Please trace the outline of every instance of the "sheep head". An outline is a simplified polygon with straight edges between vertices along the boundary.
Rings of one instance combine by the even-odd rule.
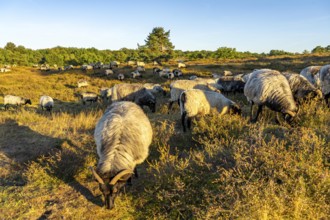
[[[120,189],[125,185],[127,180],[132,176],[133,172],[130,170],[124,170],[120,172],[115,176],[111,178],[105,177],[101,178],[95,170],[91,167],[90,168],[91,170],[95,179],[99,184],[99,188],[103,195],[104,196],[105,206],[108,209],[112,209],[114,206],[115,198],[116,198],[118,194]]]

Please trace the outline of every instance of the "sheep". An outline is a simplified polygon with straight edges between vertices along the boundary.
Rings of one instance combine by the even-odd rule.
[[[137,71],[141,72],[145,72],[145,68],[142,66],[138,66],[136,70]]]
[[[170,72],[168,72],[166,76],[168,79],[173,79],[175,77],[174,73]]]
[[[144,67],[145,65],[145,63],[140,61],[137,61],[136,64],[137,66],[141,66]]]
[[[186,64],[185,64],[181,62],[178,63],[178,68],[186,68]]]
[[[188,128],[190,129],[191,125],[191,119],[199,114],[204,114],[202,115],[210,114],[212,108],[216,108],[221,115],[232,112],[232,113],[241,114],[241,108],[234,102],[223,95],[219,93],[210,91],[204,91],[197,89],[188,89],[190,90],[183,91],[180,96],[180,102],[181,120],[184,133],[186,130],[185,122],[187,121]]]
[[[297,74],[286,72],[282,73],[286,78],[288,81],[294,98],[297,103],[301,103],[304,100],[315,97],[322,98],[322,94],[321,90],[317,89],[304,77],[298,74]]]
[[[161,93],[165,96],[166,95],[166,91],[164,90],[160,84],[146,83],[142,85],[149,91],[154,94]]]
[[[152,128],[148,118],[139,106],[134,103],[122,101],[111,104],[97,123],[94,133],[94,137],[97,148],[97,153],[99,158],[96,170],[91,167],[90,168],[95,179],[99,184],[99,188],[104,197],[104,204],[107,209],[112,209],[116,198],[120,190],[127,182],[131,185],[131,177],[133,172],[137,178],[138,176],[136,165],[143,163],[149,154],[149,147],[151,143],[153,134]]]
[[[164,69],[158,72],[159,73],[159,77],[164,77],[168,78],[169,72],[170,74],[170,69],[168,68],[164,68]]]
[[[114,74],[113,70],[111,69],[106,69],[104,73],[105,73],[106,76]]]
[[[311,66],[307,67],[302,70],[301,69],[300,75],[304,77],[317,88],[320,88],[319,73],[321,66]]]
[[[169,101],[168,110],[170,111],[174,102],[178,102],[179,100],[180,95],[184,90],[191,89],[199,89],[209,91],[219,91],[219,85],[217,85],[216,80],[217,79],[201,79],[199,80],[177,80],[170,84],[170,91],[171,97]]]
[[[113,68],[118,68],[120,64],[121,63],[117,61],[113,61],[111,63],[110,61],[110,66],[111,70]]]
[[[159,74],[160,71],[161,73],[161,69],[160,69],[156,67],[153,68],[153,73],[154,75]]]
[[[98,101],[98,95],[96,93],[92,92],[84,92],[80,94],[80,99],[81,97],[82,102],[84,105],[88,102],[94,103]]]
[[[68,70],[73,69],[73,65],[67,65],[69,66],[65,66],[64,69],[64,70]]]
[[[226,76],[231,76],[234,74],[230,71],[226,70],[225,69],[223,75]]]
[[[5,72],[3,73],[7,72],[10,72],[12,70],[5,68],[0,68],[0,72]]]
[[[45,95],[44,95],[40,97],[40,99],[39,103],[43,111],[44,109],[44,107],[47,111],[51,112],[53,107],[54,107],[54,101],[52,97]]]
[[[93,68],[93,66],[91,65],[83,65],[82,64],[81,69],[87,71],[88,70],[92,70]]]
[[[241,76],[220,76],[218,80],[218,84],[221,85],[222,89],[220,90],[225,93],[233,92],[234,94],[237,92],[241,92],[243,93],[245,83],[242,78]]]
[[[258,70],[251,73],[248,80],[245,85],[244,90],[244,94],[251,105],[251,114],[250,120],[253,124],[257,121],[258,117],[264,105],[274,111],[282,113],[284,117],[287,122],[291,123],[294,117],[296,116],[298,109],[296,105],[291,91],[290,86],[286,78],[280,72],[273,70]],[[258,109],[255,117],[253,119],[253,114],[252,110],[254,104],[258,105]]]
[[[100,67],[103,69],[110,69],[111,67],[111,65],[109,64],[104,64]]]
[[[102,87],[100,90],[100,97],[101,97],[103,101],[108,100],[110,97],[111,99],[111,88],[106,87]]]
[[[179,77],[183,76],[183,75],[182,71],[178,69],[175,69],[171,72],[173,73],[175,77]]]
[[[321,88],[325,101],[329,108],[330,108],[330,103],[328,99],[330,98],[330,64],[322,66],[319,72]]]
[[[15,106],[20,107],[22,105],[30,104],[31,105],[32,103],[30,99],[25,98],[17,96],[11,95],[5,95],[4,98],[4,102],[5,110],[7,110],[9,105],[17,105]]]
[[[126,83],[122,84],[116,84],[116,85],[112,87],[111,96],[111,100],[112,102],[121,101],[130,101],[134,102],[140,106],[142,107],[144,106],[148,106],[151,111],[155,113],[156,107],[156,100],[155,96],[142,85],[140,84],[131,84]]]
[[[193,75],[189,77],[189,80],[194,80],[199,78],[195,75]]]
[[[142,78],[142,76],[140,72],[136,70],[137,71],[131,72],[132,79],[133,77],[134,79],[138,77]]]
[[[120,81],[124,80],[125,77],[124,74],[121,73],[117,75],[119,76],[117,77],[119,81],[120,79]]]
[[[88,82],[85,80],[79,80],[77,83],[77,87],[79,88],[83,87],[87,87],[88,86]]]

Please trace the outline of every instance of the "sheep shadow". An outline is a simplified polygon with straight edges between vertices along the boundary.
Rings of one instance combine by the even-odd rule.
[[[15,186],[17,187],[27,185],[27,179],[23,176],[30,163],[34,162],[39,164],[44,167],[48,175],[61,180],[77,192],[84,196],[88,200],[98,206],[102,206],[101,198],[95,197],[89,189],[76,180],[75,176],[81,169],[84,165],[86,156],[89,152],[83,150],[74,145],[70,140],[50,137],[39,133],[26,126],[18,124],[15,120],[7,119],[4,123],[0,124],[0,186],[5,187]],[[46,158],[52,158],[49,160]]]

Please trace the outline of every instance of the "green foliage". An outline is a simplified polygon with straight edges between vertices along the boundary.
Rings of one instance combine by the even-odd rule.
[[[313,53],[323,53],[330,52],[330,45],[329,45],[326,47],[318,46],[313,49],[312,52]]]

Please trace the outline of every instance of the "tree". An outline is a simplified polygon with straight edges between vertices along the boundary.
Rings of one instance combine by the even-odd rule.
[[[4,49],[13,51],[16,47],[16,45],[14,43],[10,42],[8,42],[4,48]]]
[[[155,60],[159,60],[163,59],[168,60],[172,55],[174,47],[169,38],[170,36],[170,30],[166,32],[163,27],[155,27],[149,35],[145,41],[146,44],[142,46],[137,45],[139,46],[139,51],[145,59]]]

